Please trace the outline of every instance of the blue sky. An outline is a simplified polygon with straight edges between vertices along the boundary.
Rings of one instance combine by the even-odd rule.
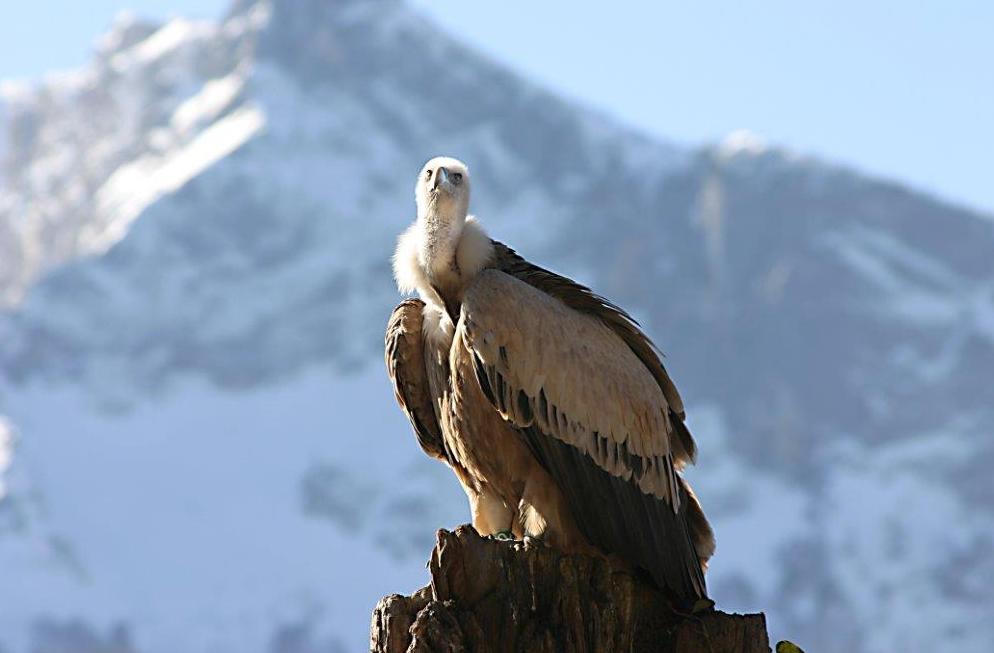
[[[761,4],[710,1],[649,3],[633,0],[616,0],[610,3],[524,2],[479,3],[462,0],[411,0],[415,4],[476,47],[543,84],[650,132],[685,144],[715,140],[736,129],[749,128],[774,143],[903,181],[994,215],[994,1],[826,2],[767,0]],[[0,78],[25,78],[83,63],[94,41],[118,11],[129,8],[140,15],[212,17],[223,12],[228,0],[44,0],[33,2],[5,2],[0,12]]]

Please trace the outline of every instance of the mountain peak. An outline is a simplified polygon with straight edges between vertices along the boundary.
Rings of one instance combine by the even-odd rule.
[[[387,6],[401,6],[405,0],[235,0],[226,15],[233,16],[248,13],[260,7],[277,15],[295,16],[318,27],[326,20],[353,17],[361,13],[373,18]]]
[[[731,158],[738,155],[743,154],[754,156],[759,155],[767,151],[769,147],[764,137],[748,129],[737,129],[726,135],[718,144],[717,151],[720,157],[725,158]]]
[[[159,22],[141,18],[135,13],[129,10],[119,11],[114,18],[110,29],[97,40],[96,46],[98,54],[107,54],[117,52],[128,48],[140,42],[152,34],[161,26]]]

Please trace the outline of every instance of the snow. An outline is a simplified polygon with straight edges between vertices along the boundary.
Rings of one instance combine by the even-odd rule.
[[[233,73],[224,77],[208,81],[201,91],[184,102],[177,108],[172,117],[171,123],[176,132],[180,134],[185,134],[217,118],[220,113],[233,103],[244,86],[244,79],[242,75]]]
[[[140,182],[137,201],[125,207],[123,215],[101,216],[94,202],[94,184],[103,184],[114,171],[143,159],[147,153],[185,147],[198,135],[194,131],[214,125],[209,115],[225,86],[212,88],[204,100],[197,128],[182,133],[170,128],[168,120],[183,102],[204,91],[203,73],[218,69],[214,76],[224,77],[223,69],[233,72],[245,54],[232,48],[234,41],[250,38],[258,11],[246,14],[240,23],[225,31],[212,24],[177,19],[159,28],[126,16],[120,19],[99,47],[94,62],[79,69],[45,76],[43,83],[19,84],[4,82],[0,92],[11,113],[29,128],[18,156],[26,158],[21,165],[8,167],[0,197],[0,221],[15,230],[14,256],[0,257],[0,303],[7,305],[18,303],[27,287],[44,272],[75,257],[102,252],[126,231],[133,214],[162,192]],[[106,200],[115,212],[128,189],[117,188]],[[174,170],[167,185],[179,183]],[[192,110],[179,118],[192,118]]]
[[[0,82],[0,102],[8,105],[15,104],[20,104],[29,101],[33,93],[32,85],[28,81],[20,80],[2,79]]]
[[[985,619],[983,605],[936,604],[931,601],[937,579],[950,574],[951,561],[964,558],[979,545],[990,551],[994,541],[994,522],[975,517],[940,475],[952,473],[974,454],[968,443],[975,421],[964,416],[940,431],[924,432],[901,442],[875,448],[846,437],[827,441],[819,453],[828,471],[823,489],[812,495],[721,452],[728,451],[728,427],[720,407],[697,405],[688,422],[703,453],[699,464],[686,472],[714,526],[718,549],[707,574],[711,595],[725,611],[766,611],[772,640],[791,637],[791,619],[818,619],[818,598],[795,591],[786,596],[780,580],[786,554],[792,545],[807,542],[813,533],[828,551],[831,570],[843,603],[853,608],[851,629],[865,633],[865,650],[931,651],[951,643],[964,650],[983,650],[994,637],[994,625]],[[994,567],[987,557],[977,570],[979,587],[994,579]],[[727,591],[745,578],[751,593],[748,600]]]
[[[117,64],[122,65],[124,60],[129,60],[127,65],[146,65],[160,59],[193,39],[209,37],[216,27],[210,22],[195,22],[180,18],[175,18],[167,23],[147,38],[116,56]]]
[[[96,44],[98,52],[105,53],[113,52],[121,49],[127,32],[141,23],[137,14],[133,11],[125,9],[118,12],[113,19],[111,27],[108,32],[102,35],[97,39]]]
[[[994,343],[994,283],[988,280],[972,280],[956,273],[947,265],[899,241],[894,236],[864,227],[856,227],[824,235],[822,240],[842,261],[876,288],[881,297],[873,302],[873,310],[892,319],[925,326],[950,330],[950,342],[963,343],[965,335],[976,334]]]
[[[906,279],[910,278],[921,284],[927,284],[943,288],[962,286],[964,279],[949,266],[902,242],[895,235],[861,225],[854,225],[844,232],[831,235],[830,240],[840,248],[842,254],[853,257],[851,262],[862,270],[872,282],[889,290],[897,290]]]
[[[832,571],[844,593],[843,600],[854,607],[865,629],[867,650],[931,651],[947,646],[961,650],[984,650],[994,636],[994,626],[986,618],[986,607],[974,604],[929,603],[937,579],[949,574],[951,562],[968,555],[977,542],[985,542],[988,551],[994,541],[994,523],[977,519],[952,490],[936,479],[936,467],[949,467],[948,450],[958,457],[970,455],[968,450],[956,450],[963,442],[947,433],[927,435],[874,450],[856,442],[840,441],[825,452],[842,471],[831,476],[826,488],[828,512],[845,520],[823,530],[825,542],[832,554]],[[992,568],[985,562],[973,572],[992,580]]]
[[[994,284],[985,285],[981,285],[975,292],[972,298],[971,315],[977,332],[994,344]]]
[[[767,151],[768,147],[765,139],[761,136],[753,132],[746,129],[739,129],[730,133],[718,144],[717,151],[720,157],[724,159],[728,159],[740,155],[756,156]]]
[[[4,163],[8,155],[9,120],[8,115],[8,106],[9,101],[7,95],[0,85],[0,164]],[[4,193],[0,188],[0,197]]]
[[[83,619],[102,631],[125,622],[141,651],[262,650],[276,628],[298,622],[314,622],[317,635],[354,650],[364,646],[369,612],[380,595],[411,591],[426,581],[416,555],[380,544],[400,508],[418,495],[441,511],[401,526],[416,529],[425,551],[433,528],[458,523],[467,517],[463,498],[449,471],[420,454],[400,411],[382,409],[392,402],[390,387],[377,365],[351,377],[317,369],[270,387],[230,394],[190,377],[154,401],[143,401],[120,414],[108,413],[78,390],[41,385],[5,391],[14,421],[32,436],[18,448],[15,496],[25,488],[24,473],[43,493],[44,514],[28,539],[0,539],[0,557],[17,562],[0,591],[0,632],[9,633],[1,642],[19,652],[30,645],[19,626],[43,610],[53,620]],[[955,465],[959,460],[944,458],[950,436],[936,434],[875,451],[850,441],[825,450],[838,472],[827,482],[828,513],[839,516],[823,532],[837,562],[834,570],[867,625],[877,624],[880,634],[867,650],[899,644],[907,651],[926,650],[942,639],[971,647],[991,636],[985,629],[963,629],[981,610],[938,609],[928,621],[915,617],[931,592],[931,576],[950,558],[930,556],[936,550],[955,552],[992,533],[991,524],[972,520],[946,488],[924,484],[916,466]],[[720,547],[708,575],[715,598],[728,610],[754,611],[777,603],[783,550],[810,532],[812,499],[785,482],[726,456],[728,429],[718,407],[696,406],[691,424],[705,457],[688,473],[715,525]],[[345,475],[344,486],[331,486],[347,505],[359,504],[358,519],[344,528],[301,509],[301,481],[315,465],[341,470],[354,469],[365,452],[376,452],[376,478]],[[750,601],[721,594],[722,587],[744,575],[754,593]],[[787,625],[771,613],[770,633],[783,635]],[[806,597],[795,596],[795,610],[805,611]],[[400,485],[380,482],[391,477],[407,479]],[[943,524],[961,524],[951,535]]]
[[[687,422],[702,452],[697,465],[687,469],[684,474],[697,494],[715,529],[717,549],[709,567],[707,578],[711,595],[725,611],[754,612],[768,610],[777,600],[785,546],[802,538],[810,527],[808,516],[811,500],[790,484],[769,474],[759,473],[748,465],[727,454],[729,431],[723,411],[718,406],[696,405]],[[723,594],[722,588],[739,579],[746,579],[753,594],[748,602],[733,594]],[[775,613],[767,613],[771,634],[782,627]]]
[[[350,378],[316,370],[279,385],[242,394],[222,392],[196,379],[189,379],[167,396],[116,415],[106,413],[75,391],[39,386],[8,394],[13,419],[32,436],[19,447],[16,465],[30,472],[35,486],[44,488],[44,530],[59,535],[75,562],[68,566],[46,537],[27,542],[0,537],[0,558],[22,562],[10,568],[0,589],[0,641],[20,652],[28,647],[10,637],[42,611],[52,619],[82,619],[101,628],[125,621],[143,652],[263,651],[276,627],[299,619],[319,620],[321,631],[357,651],[365,644],[370,609],[383,594],[413,591],[427,580],[422,565],[406,551],[400,557],[377,541],[416,534],[426,556],[434,527],[457,524],[467,510],[455,479],[421,454],[400,411],[380,409],[394,400],[386,378],[377,367]],[[343,528],[301,510],[301,480],[314,465],[376,469],[377,479],[406,479],[352,497],[362,518],[351,528]],[[391,517],[398,503],[417,499],[437,508],[415,523]],[[416,529],[416,533],[389,533],[394,529]]]
[[[190,37],[193,32],[193,24],[186,20],[178,18],[169,22],[149,37],[133,47],[133,51],[129,53],[143,63],[147,63],[159,58],[173,50]]]
[[[162,196],[178,189],[187,182],[246,143],[261,130],[265,122],[264,114],[255,107],[246,106],[235,110],[209,127],[175,152],[164,155],[150,154],[118,167],[96,193],[97,210],[105,217],[97,232],[89,228],[80,235],[81,243],[88,251],[101,252],[122,238],[133,221],[147,208]]]
[[[9,421],[0,415],[0,503],[3,500],[6,494],[5,474],[10,466],[13,459],[13,452],[15,441],[13,428]]]
[[[271,6],[269,2],[260,1],[241,13],[229,17],[221,26],[222,33],[229,38],[236,38],[244,34],[257,31],[267,24],[271,16]]]

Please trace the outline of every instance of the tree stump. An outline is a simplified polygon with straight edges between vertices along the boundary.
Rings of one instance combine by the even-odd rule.
[[[736,615],[711,610],[693,615],[676,613],[667,598],[647,581],[602,558],[563,554],[546,546],[492,541],[481,537],[468,524],[452,532],[440,530],[429,564],[430,584],[409,597],[394,594],[381,600],[373,612],[369,649],[374,653],[568,653],[630,652],[691,653],[766,653],[770,651],[764,614]]]

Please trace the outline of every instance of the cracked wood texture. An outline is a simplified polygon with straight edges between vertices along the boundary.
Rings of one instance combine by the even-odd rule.
[[[391,595],[381,600],[373,612],[369,647],[372,653],[567,653],[572,652],[765,653],[770,650],[763,614],[737,615],[711,611],[693,616],[679,616],[659,591],[621,566],[600,558],[563,554],[547,547],[482,539],[470,526],[462,526],[452,533],[441,529],[429,565],[431,584],[411,596]]]

